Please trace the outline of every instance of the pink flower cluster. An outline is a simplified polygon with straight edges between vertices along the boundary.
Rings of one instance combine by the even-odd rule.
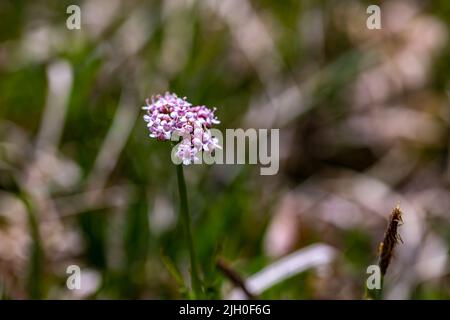
[[[220,148],[217,138],[212,137],[210,130],[211,125],[220,123],[214,114],[214,110],[209,109],[205,106],[193,106],[184,98],[180,98],[175,94],[167,92],[163,95],[156,95],[146,100],[147,106],[142,108],[148,112],[144,117],[150,132],[150,137],[155,138],[161,141],[171,140],[174,134],[183,140],[177,145],[176,156],[182,160],[185,166],[198,160],[197,154],[202,151],[210,153],[216,148]]]

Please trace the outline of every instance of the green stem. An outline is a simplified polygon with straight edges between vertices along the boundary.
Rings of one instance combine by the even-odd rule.
[[[381,276],[381,278],[380,289],[369,289],[367,288],[367,284],[365,284],[365,294],[364,298],[366,299],[375,300],[382,300],[383,298],[383,290],[384,280],[384,276]]]
[[[199,298],[201,295],[201,290],[199,274],[194,247],[193,238],[191,228],[191,219],[188,206],[186,186],[184,176],[183,169],[183,165],[179,164],[177,167],[177,174],[178,186],[180,198],[180,209],[181,217],[185,226],[187,237],[189,250],[190,254],[191,270],[191,283],[194,295],[194,298]]]
[[[384,277],[382,274],[381,278],[380,283],[381,284],[380,289],[375,291],[375,294],[374,299],[377,300],[382,300],[383,298],[383,291],[384,281]]]
[[[43,277],[43,254],[41,240],[39,232],[39,227],[35,209],[34,204],[30,196],[25,192],[20,192],[19,196],[23,202],[27,210],[29,223],[30,232],[32,239],[29,269],[28,278],[28,286],[29,298],[34,299],[43,299],[43,285],[42,281]]]

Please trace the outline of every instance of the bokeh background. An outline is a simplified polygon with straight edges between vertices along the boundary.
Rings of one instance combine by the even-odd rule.
[[[392,208],[400,202],[405,224],[399,228],[402,239],[385,280],[385,299],[446,299],[450,297],[449,254],[450,236],[450,184],[449,135],[450,59],[449,40],[450,2],[446,0],[426,1],[251,1],[247,0],[93,1],[0,1],[0,297],[7,299],[46,298],[67,299],[179,299],[187,296],[181,285],[189,280],[189,259],[182,227],[179,223],[175,168],[170,161],[170,145],[149,139],[141,108],[146,97],[169,90],[187,97],[192,103],[218,107],[219,128],[280,128],[280,172],[274,176],[259,176],[259,165],[198,165],[185,168],[196,246],[209,298],[243,297],[215,263],[219,258],[243,278],[259,297],[273,299],[362,299],[367,266],[376,263],[377,249]],[[66,267],[76,264],[82,269],[82,290],[66,289]],[[369,30],[366,26],[368,4],[381,6],[382,30]],[[67,7],[77,3],[81,9],[81,30],[66,29]]]

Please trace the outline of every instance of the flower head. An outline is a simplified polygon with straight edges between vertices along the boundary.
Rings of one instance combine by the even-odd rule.
[[[184,98],[180,98],[175,94],[167,92],[163,95],[156,95],[146,100],[146,106],[142,108],[148,112],[144,117],[150,132],[150,137],[155,138],[161,141],[171,140],[174,134],[183,140],[178,145],[175,153],[186,165],[198,160],[197,154],[202,151],[210,153],[216,148],[220,148],[217,138],[212,137],[210,130],[213,124],[218,124],[219,122],[216,116],[214,115],[215,109],[211,110],[205,106],[194,106]]]

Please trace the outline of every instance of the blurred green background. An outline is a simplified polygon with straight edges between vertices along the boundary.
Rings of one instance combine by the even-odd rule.
[[[217,258],[225,259],[229,267],[253,284],[256,295],[270,299],[362,299],[367,266],[376,262],[377,246],[382,237],[390,211],[399,201],[406,221],[400,230],[404,243],[399,246],[386,279],[385,299],[446,299],[450,297],[449,254],[450,236],[450,178],[449,137],[450,57],[449,42],[450,2],[446,1],[199,1],[195,0],[145,1],[0,1],[0,297],[7,299],[107,299],[177,299],[187,297],[163,262],[175,265],[188,284],[189,260],[183,229],[179,224],[175,168],[170,161],[170,146],[150,139],[142,117],[145,98],[166,91],[174,92],[194,103],[216,108],[221,128],[280,128],[280,172],[273,176],[260,176],[258,165],[198,165],[185,168],[197,250],[209,299],[241,297],[228,277],[216,267]],[[68,265],[80,265],[83,283],[79,291],[66,288]],[[67,7],[76,3],[81,9],[81,30],[66,29]],[[381,6],[381,30],[369,30],[366,26],[368,4]],[[272,283],[262,271],[281,261]]]

